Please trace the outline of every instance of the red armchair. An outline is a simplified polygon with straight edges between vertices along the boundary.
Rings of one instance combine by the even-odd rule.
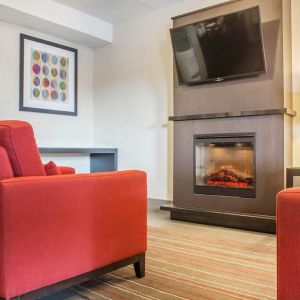
[[[0,172],[0,297],[8,299],[22,295],[31,298],[47,294],[51,286],[51,292],[132,263],[138,277],[144,276],[146,241],[146,174],[140,171],[130,171],[103,173],[46,176],[34,138],[32,128],[28,123],[19,121],[0,121],[0,166],[4,166]]]
[[[300,188],[290,188],[280,192],[277,197],[277,291],[278,299],[281,300],[300,299],[300,236],[299,232],[300,224]]]

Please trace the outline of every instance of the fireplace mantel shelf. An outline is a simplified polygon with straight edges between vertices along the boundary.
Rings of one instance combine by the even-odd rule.
[[[230,118],[240,117],[259,116],[277,115],[281,115],[285,114],[289,116],[294,117],[296,116],[296,112],[290,109],[286,108],[281,108],[283,109],[270,109],[262,110],[244,111],[234,112],[214,113],[204,114],[190,115],[174,116],[170,116],[169,119],[171,121],[180,121],[199,120],[209,119]]]

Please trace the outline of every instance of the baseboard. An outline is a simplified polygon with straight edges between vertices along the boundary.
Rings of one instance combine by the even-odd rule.
[[[174,202],[173,201],[165,199],[150,198],[148,198],[148,201],[151,202],[160,202],[165,204],[169,204]]]
[[[149,210],[150,209],[158,209],[162,206],[167,205],[174,203],[172,201],[160,199],[148,198],[148,202],[147,202]]]
[[[171,220],[177,220],[190,222],[210,225],[233,228],[253,231],[269,233],[276,233],[276,220],[275,216],[259,215],[253,214],[249,214],[230,212],[223,212],[211,210],[203,210],[177,207],[171,204],[169,205],[162,205],[160,208],[161,210],[170,211],[170,216]]]

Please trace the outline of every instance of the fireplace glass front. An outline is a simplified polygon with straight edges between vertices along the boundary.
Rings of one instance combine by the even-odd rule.
[[[247,197],[255,197],[255,139],[254,134],[242,134],[238,135],[194,135],[194,151],[195,155],[194,162],[194,169],[195,179],[194,192],[200,194],[212,194],[228,196]]]

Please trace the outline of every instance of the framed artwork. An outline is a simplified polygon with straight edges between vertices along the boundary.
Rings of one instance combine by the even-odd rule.
[[[33,37],[22,34],[20,36],[20,97],[19,110],[26,111],[77,116],[77,49],[72,48],[62,45]]]

